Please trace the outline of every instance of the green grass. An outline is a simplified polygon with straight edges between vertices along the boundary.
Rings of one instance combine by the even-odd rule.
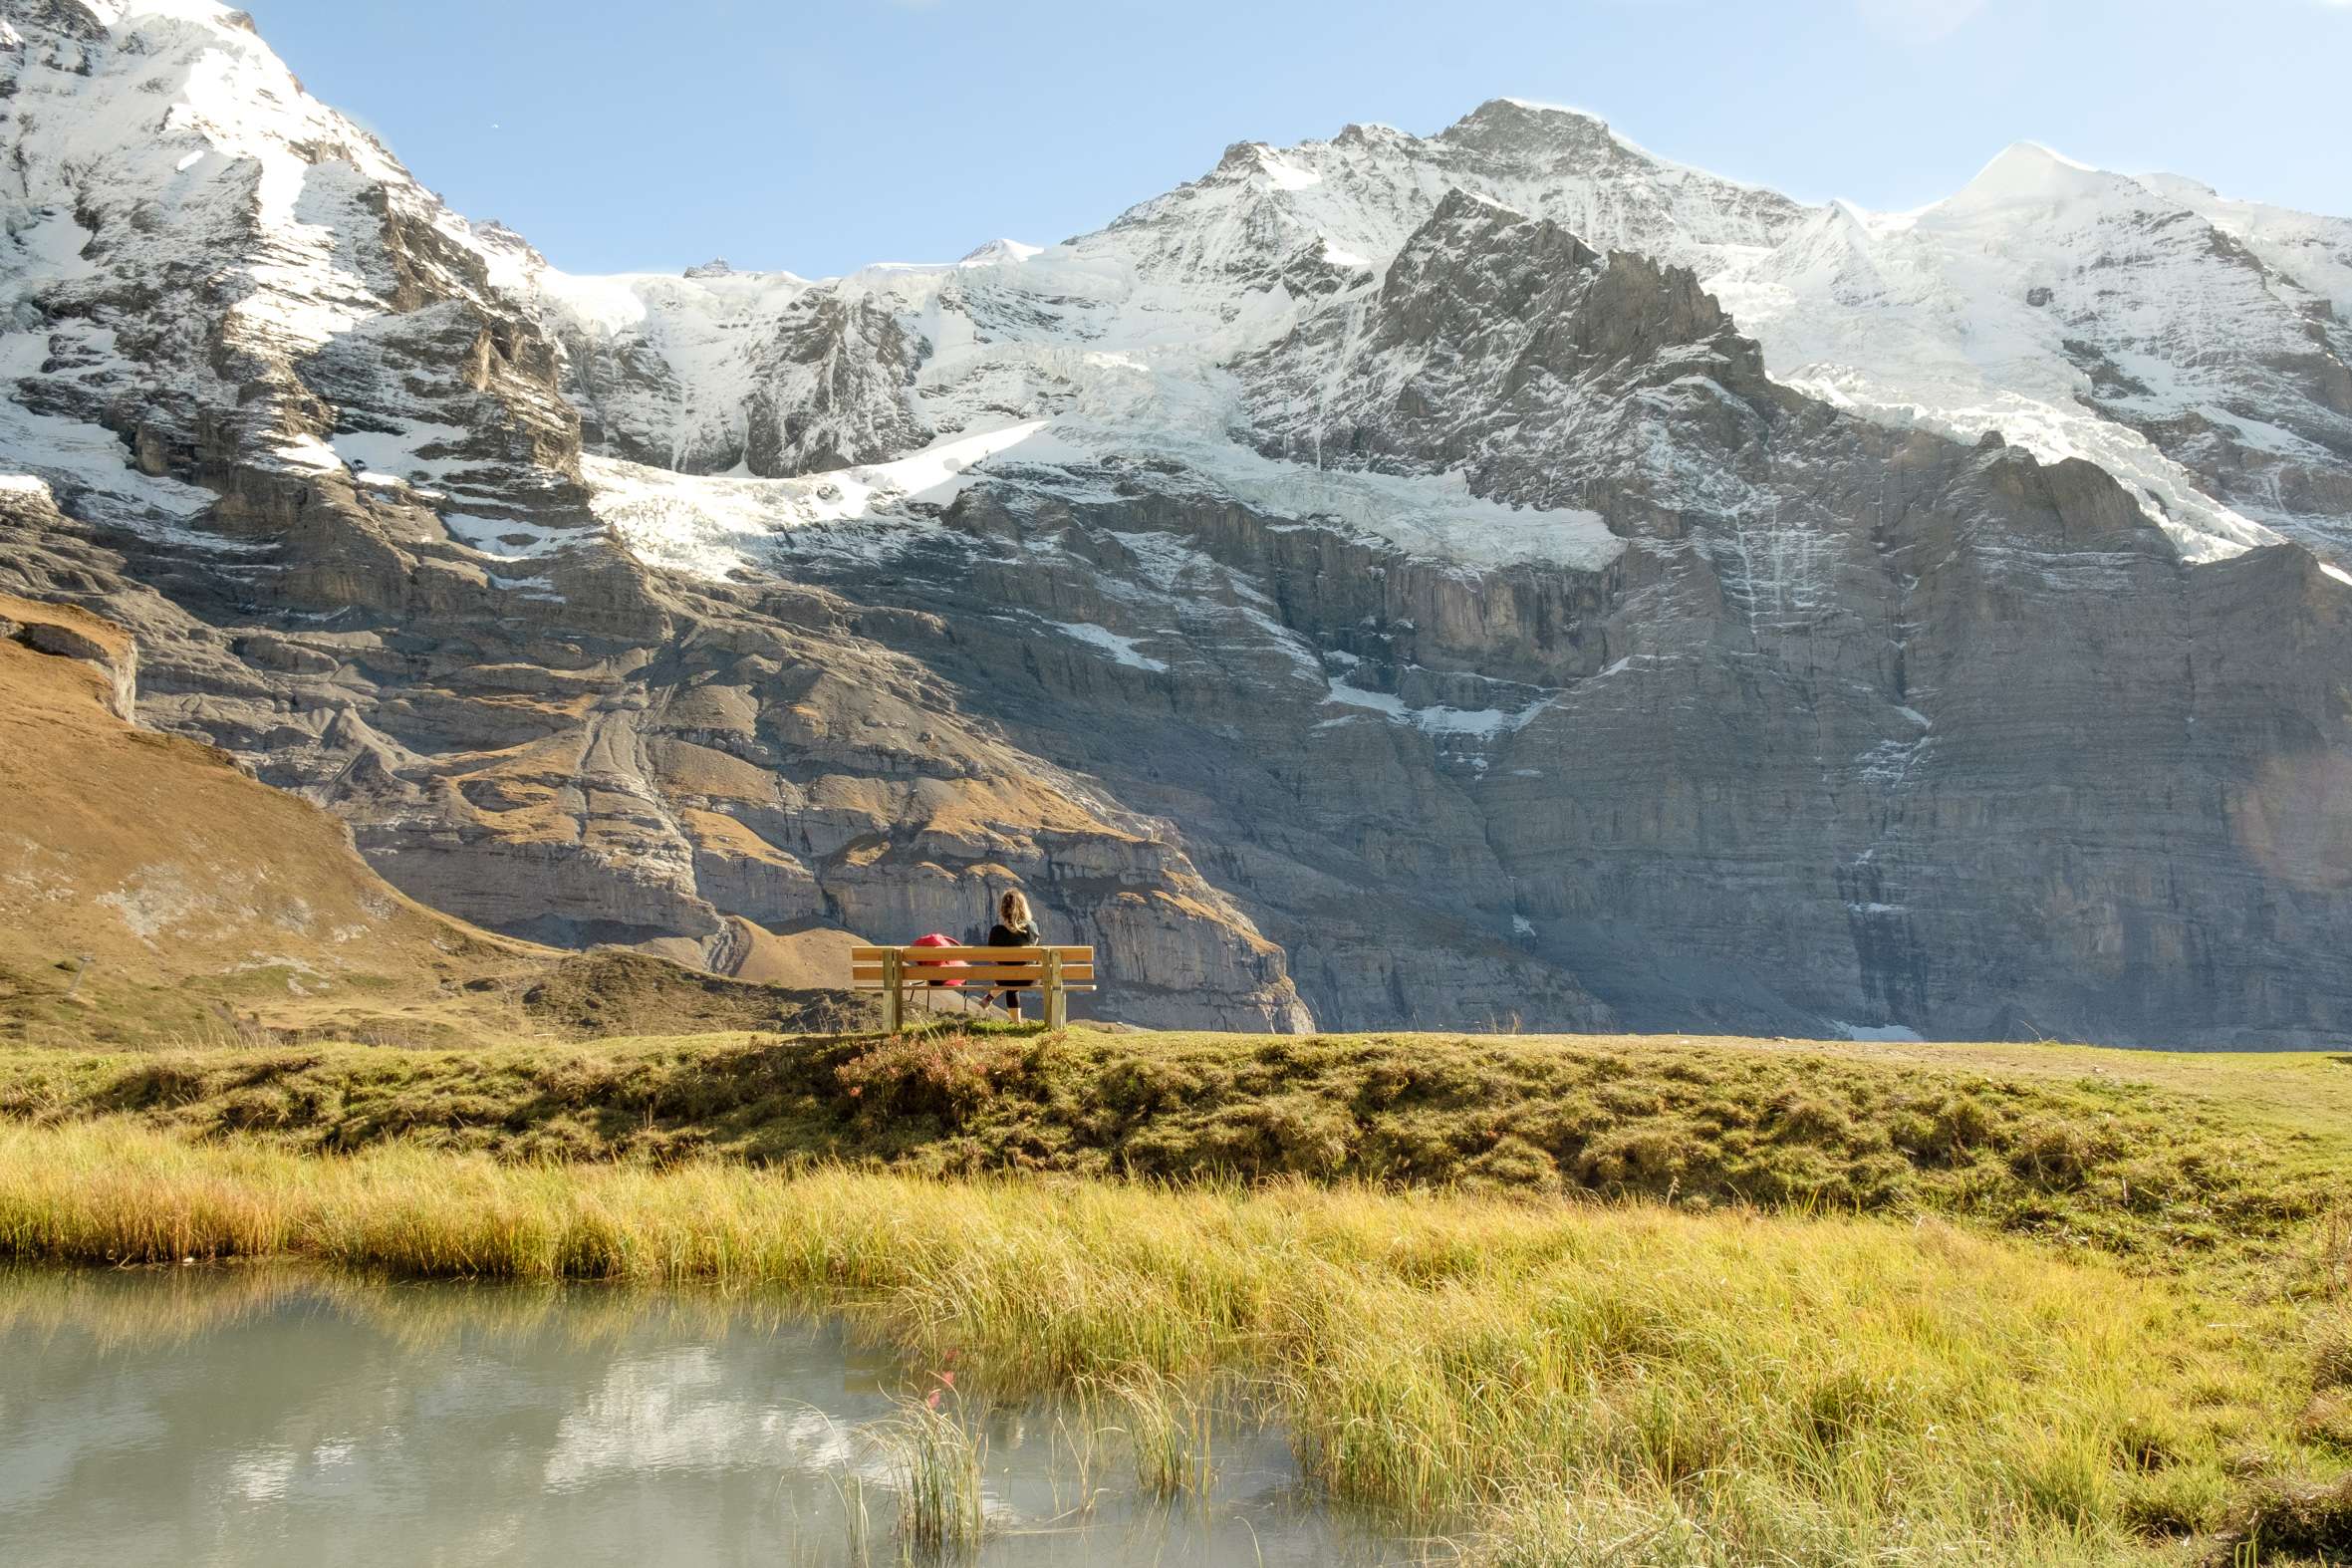
[[[2343,1325],[2341,1302],[2254,1301],[1931,1221],[1679,1212],[1651,1202],[1605,1206],[1281,1183],[1258,1189],[1003,1177],[955,1179],[826,1170],[783,1176],[716,1161],[671,1166],[515,1164],[394,1144],[327,1160],[238,1140],[200,1143],[116,1119],[64,1128],[0,1127],[0,1254],[77,1262],[272,1255],[419,1273],[776,1287],[850,1311],[867,1332],[924,1365],[958,1364],[1005,1392],[1242,1379],[1288,1421],[1307,1468],[1341,1498],[1474,1537],[1506,1561],[1611,1562],[1612,1541],[1640,1540],[1643,1560],[1698,1563],[2090,1562],[2176,1559],[2252,1509],[2313,1509],[2321,1532],[2352,1525],[2323,1492],[2352,1454],[2304,1423],[2333,1366],[2313,1324]]]
[[[115,1053],[0,1048],[0,1116],[46,1123],[121,1113],[208,1137],[239,1135],[306,1152],[346,1152],[394,1141],[522,1159],[670,1161],[715,1156],[768,1165],[850,1162],[948,1176],[1008,1171],[1171,1179],[1304,1179],[1462,1186],[1821,1212],[1934,1213],[2157,1266],[2263,1267],[2352,1192],[2352,1057],[2163,1056],[2065,1047],[1863,1047],[1664,1038],[1260,1037],[980,1030],[885,1039],[732,1034],[441,1051],[347,1045]]]

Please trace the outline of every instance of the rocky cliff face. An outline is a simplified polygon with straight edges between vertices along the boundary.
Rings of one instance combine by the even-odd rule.
[[[1002,887],[1025,886],[1056,928],[1101,946],[1119,1016],[1243,1027],[1525,1024],[2290,1042],[2352,1028],[2352,589],[2337,572],[2346,248],[2335,228],[2165,183],[2003,169],[1907,227],[1665,164],[1586,116],[1498,101],[1431,139],[1364,126],[1298,148],[1238,144],[1206,175],[1069,243],[818,281],[705,267],[681,277],[570,278],[513,235],[451,215],[371,138],[306,96],[236,15],[198,0],[0,2],[0,113],[18,149],[0,187],[1,588],[100,607],[139,636],[141,719],[223,744],[263,778],[331,807],[395,887],[484,925],[557,943],[624,942],[734,969],[766,929],[894,936],[973,927]],[[1935,334],[1962,316],[2020,334],[2021,353],[1957,377]],[[2232,336],[2236,358],[2197,362],[2166,324],[2185,291]],[[2006,439],[1959,409],[2009,410]]]
[[[512,241],[474,235],[362,133],[310,101],[232,14],[197,5],[123,19],[71,4],[9,13],[19,42],[4,58],[22,200],[12,208],[7,455],[40,476],[0,493],[0,581],[104,606],[136,631],[147,653],[142,717],[213,740],[350,821],[368,860],[400,890],[495,928],[573,944],[618,939],[726,966],[745,955],[736,914],[773,926],[967,930],[1001,887],[1026,885],[1055,919],[1113,949],[1110,967],[1132,1015],[1274,1028],[1305,1021],[1279,952],[1192,870],[1174,834],[960,718],[953,691],[870,640],[871,611],[782,582],[750,588],[664,581],[608,543],[580,482],[580,428],[558,340],[493,281],[520,264]],[[844,340],[875,329],[872,311],[820,312],[778,353],[830,376]],[[820,399],[751,433],[817,460],[843,444]]]

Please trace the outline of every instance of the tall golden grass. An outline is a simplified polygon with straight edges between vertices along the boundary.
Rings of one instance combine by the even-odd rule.
[[[847,1311],[868,1335],[931,1366],[953,1353],[1001,1390],[1196,1386],[1216,1377],[1246,1379],[1289,1422],[1307,1468],[1342,1499],[1393,1510],[1430,1528],[1470,1529],[1510,1560],[1557,1562],[2146,1561],[2150,1540],[2219,1527],[2245,1477],[2324,1476],[2342,1452],[2296,1425],[2313,1392],[2308,1321],[2283,1301],[2257,1305],[1926,1222],[1715,1214],[1322,1187],[1225,1188],[813,1172],[786,1176],[714,1162],[669,1168],[517,1165],[393,1144],[348,1158],[308,1157],[235,1142],[196,1145],[119,1121],[0,1129],[0,1257],[89,1262],[274,1255],[426,1274],[771,1287]]]

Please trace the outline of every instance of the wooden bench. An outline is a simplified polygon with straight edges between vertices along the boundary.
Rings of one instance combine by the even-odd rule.
[[[904,1028],[907,994],[956,980],[986,996],[1011,985],[1038,990],[1045,998],[1045,1022],[1055,1028],[1067,1023],[1067,997],[1072,991],[1095,991],[1094,950],[1090,945],[1015,947],[959,946],[855,946],[851,951],[853,989],[879,989],[883,995],[886,1028],[895,1034]]]

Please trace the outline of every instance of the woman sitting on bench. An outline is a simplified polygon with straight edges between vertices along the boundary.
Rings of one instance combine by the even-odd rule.
[[[990,928],[986,945],[993,947],[1033,947],[1043,944],[1030,906],[1022,892],[1008,889],[999,900],[997,922]],[[1013,1019],[1021,1020],[1020,991],[1027,987],[1011,985],[1003,988],[999,998]]]

